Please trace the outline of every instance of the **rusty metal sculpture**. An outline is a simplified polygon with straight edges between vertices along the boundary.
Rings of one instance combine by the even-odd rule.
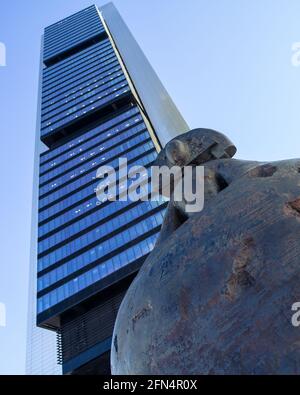
[[[167,144],[158,157],[157,164],[174,165],[205,164],[205,207],[200,213],[185,213],[184,203],[178,204],[170,201],[160,237],[153,251],[145,262],[129,289],[120,307],[113,335],[111,362],[113,374],[300,374],[300,329],[291,324],[291,307],[300,297],[300,159],[287,160],[265,163],[231,159],[236,150],[233,144],[223,135],[217,132],[203,129],[196,129],[178,137]]]

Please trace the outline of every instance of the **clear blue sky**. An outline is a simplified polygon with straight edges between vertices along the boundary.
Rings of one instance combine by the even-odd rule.
[[[238,147],[238,157],[248,159],[273,160],[300,156],[299,110],[300,106],[300,67],[293,67],[291,61],[293,42],[300,42],[300,0],[114,0],[116,5],[173,99],[191,127],[208,127],[222,131],[229,135]],[[1,173],[0,216],[1,220],[0,233],[1,246],[0,255],[0,301],[7,305],[7,326],[0,329],[0,374],[24,374],[31,204],[33,162],[40,37],[43,27],[93,3],[85,0],[2,0],[0,15],[0,39],[7,47],[7,67],[0,67],[0,120],[1,142],[0,169]],[[106,2],[99,1],[98,6]]]

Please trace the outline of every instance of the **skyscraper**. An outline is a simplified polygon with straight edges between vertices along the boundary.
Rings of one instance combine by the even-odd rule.
[[[113,4],[109,3],[99,8],[94,5],[45,28],[42,44],[42,58],[38,126],[39,138],[48,148],[40,153],[38,199],[37,304],[37,322],[38,326],[58,333],[58,355],[65,374],[110,373],[109,355],[113,326],[118,308],[127,289],[147,255],[151,252],[160,229],[166,205],[164,201],[98,201],[95,192],[99,181],[95,174],[100,165],[109,165],[116,169],[118,184],[123,181],[122,168],[117,167],[119,158],[126,158],[129,165],[141,165],[149,169],[159,150],[168,140],[177,134],[187,131],[188,127],[129,31]]]

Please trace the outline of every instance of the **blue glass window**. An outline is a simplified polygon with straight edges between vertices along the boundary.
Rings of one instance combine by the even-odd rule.
[[[128,253],[129,249],[121,252],[92,269],[65,283],[47,294],[44,295],[38,299],[38,304],[37,309],[39,314],[40,313],[55,305],[50,303],[50,295],[56,294],[56,303],[58,303],[80,291],[92,284],[97,282],[116,271],[151,252],[154,247],[158,234],[157,233],[130,247],[132,259]],[[78,283],[78,287],[72,287],[73,283]]]
[[[41,164],[49,161],[53,158],[59,157],[61,153],[67,152],[79,146],[84,142],[87,141],[101,133],[108,131],[110,128],[115,127],[123,122],[123,121],[128,119],[135,115],[139,114],[139,109],[134,105],[132,108],[102,123],[98,126],[73,139],[62,145],[58,147],[45,152],[41,154],[40,160]],[[55,166],[54,162],[51,162],[50,167]]]

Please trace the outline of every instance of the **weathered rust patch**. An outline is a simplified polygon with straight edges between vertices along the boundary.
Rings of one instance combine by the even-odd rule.
[[[185,287],[184,286],[181,290],[180,297],[180,310],[181,318],[184,320],[188,319],[188,311],[190,303],[190,296],[187,288]]]
[[[285,215],[295,217],[300,220],[300,198],[297,198],[296,200],[289,202],[287,202],[284,206],[283,210]]]
[[[180,314],[169,333],[166,334],[165,340],[173,342],[178,340],[178,338],[183,337],[188,337],[188,332],[186,329],[186,322],[190,317],[190,311],[189,306],[190,308],[191,298],[190,291],[187,287],[182,287],[180,291],[179,306],[179,312]]]
[[[234,300],[242,289],[252,286],[255,282],[254,278],[251,275],[246,269],[252,258],[254,254],[254,240],[251,236],[243,240],[241,247],[234,258],[232,268],[232,273],[230,277],[226,283],[224,293],[226,298],[230,300]]]
[[[132,319],[133,329],[134,331],[135,327],[135,326],[138,320],[145,317],[149,315],[149,314],[152,309],[152,306],[149,301],[148,304],[141,309],[137,314],[136,313]]]
[[[263,164],[265,165],[258,166],[253,169],[250,170],[248,174],[252,177],[270,177],[277,171],[277,167],[271,164]]]

